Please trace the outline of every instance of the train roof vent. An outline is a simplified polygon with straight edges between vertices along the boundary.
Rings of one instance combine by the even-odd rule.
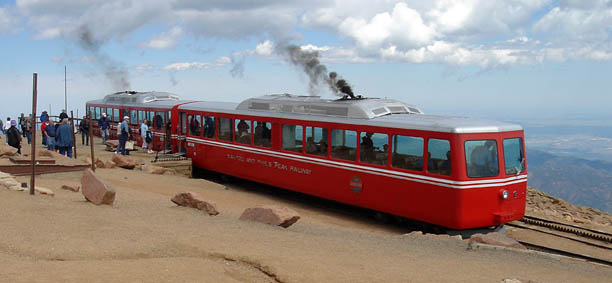
[[[104,102],[134,103],[149,103],[155,101],[175,101],[180,100],[180,97],[177,95],[165,92],[157,92],[153,91],[149,92],[124,91],[106,95],[104,98]]]
[[[251,110],[271,112],[311,115],[317,115],[364,119],[370,119],[390,114],[423,114],[417,108],[411,107],[399,101],[388,99],[365,98],[355,99],[339,99],[335,100],[323,99],[317,96],[296,96],[288,94],[274,94],[248,99],[239,104],[236,109],[241,110]]]

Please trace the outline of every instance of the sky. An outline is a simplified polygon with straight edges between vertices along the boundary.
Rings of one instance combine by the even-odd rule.
[[[287,52],[287,47],[296,46],[305,54],[316,57],[327,70],[336,72],[347,81],[355,93],[368,97],[388,97],[416,105],[426,113],[473,116],[509,120],[532,119],[573,119],[612,121],[610,84],[612,71],[612,0],[463,0],[402,1],[390,0],[140,0],[24,0],[14,1],[0,0],[0,117],[32,112],[33,72],[38,74],[38,111],[47,110],[55,113],[64,107],[65,86],[70,110],[83,112],[86,101],[100,98],[109,93],[126,90],[172,92],[184,99],[240,102],[246,98],[275,93],[287,93],[335,98],[334,93],[323,84],[314,86],[302,67],[293,63]]]

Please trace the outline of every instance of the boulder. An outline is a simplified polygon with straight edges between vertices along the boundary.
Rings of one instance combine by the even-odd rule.
[[[129,157],[123,155],[115,154],[117,155],[113,155],[112,161],[116,164],[116,166],[127,169],[134,169],[136,166],[135,162]]]
[[[478,233],[471,236],[468,243],[471,245],[473,243],[481,243],[491,245],[507,247],[521,249],[527,249],[517,241],[506,236],[498,232],[491,232],[493,233],[482,234]]]
[[[61,189],[68,190],[74,192],[78,192],[80,190],[80,186],[63,185],[61,188]]]
[[[114,161],[110,160],[105,163],[105,168],[109,168],[111,169],[116,167],[116,163]]]
[[[279,226],[286,228],[290,226],[296,222],[301,218],[298,213],[291,209],[284,207],[273,205],[266,205],[264,206],[257,206],[252,208],[248,208],[244,211],[240,217],[240,220],[247,220],[261,222],[267,224]]]
[[[106,140],[104,144],[111,147],[115,147],[115,148],[119,145],[119,141],[117,140]]]
[[[13,178],[11,177],[7,177],[5,178],[1,178],[0,181],[0,186],[4,186],[6,188],[10,188],[14,186],[20,186],[22,185]]]
[[[0,179],[5,178],[11,177],[13,176],[7,173],[5,173],[1,171],[0,172]]]
[[[106,168],[105,163],[101,160],[97,158],[96,157],[95,167],[98,168]]]
[[[17,150],[16,148],[11,147],[7,145],[0,145],[0,157],[2,157],[7,156],[5,157],[13,156],[16,154]]]
[[[159,166],[151,165],[142,165],[141,167],[142,171],[151,174],[164,174],[166,170],[165,168]]]
[[[97,205],[102,204],[112,205],[114,201],[116,192],[112,186],[101,179],[89,168],[84,171],[81,181],[82,193],[84,195],[85,199]]]
[[[36,186],[34,190],[40,194],[44,194],[47,195],[54,196],[54,192],[51,190],[47,188]]]
[[[200,210],[205,211],[210,215],[218,215],[219,213],[217,209],[215,204],[205,200],[202,196],[194,192],[182,192],[175,195],[171,200],[174,203],[180,206],[184,206],[194,208],[196,208]]]

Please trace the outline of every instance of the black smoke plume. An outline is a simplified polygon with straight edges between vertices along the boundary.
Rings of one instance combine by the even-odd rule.
[[[104,42],[95,38],[89,28],[82,26],[78,32],[78,44],[95,59],[94,64],[101,69],[115,90],[126,90],[130,89],[130,83],[128,78],[129,76],[127,68],[120,63],[115,61],[107,55],[100,51],[100,47],[104,44]]]
[[[339,78],[336,72],[328,73],[327,67],[319,62],[320,55],[318,51],[312,51],[302,50],[300,46],[289,44],[277,44],[275,48],[277,53],[283,56],[292,64],[300,68],[309,78],[309,94],[314,97],[318,92],[318,88],[323,84],[327,85],[333,93],[339,96],[346,97],[355,98],[352,89],[344,79]]]

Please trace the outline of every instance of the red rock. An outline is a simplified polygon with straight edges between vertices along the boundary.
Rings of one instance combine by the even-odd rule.
[[[104,168],[106,167],[104,162],[101,160],[97,158],[96,157],[96,162],[95,164],[96,168]]]
[[[112,205],[114,201],[115,197],[115,191],[112,186],[101,179],[89,168],[84,171],[81,181],[82,193],[84,195],[85,199],[97,205],[102,204]]]
[[[517,241],[506,236],[498,232],[491,232],[493,233],[481,234],[475,234],[471,236],[468,243],[471,245],[473,242],[480,243],[491,245],[507,247],[521,249],[527,249]]]
[[[117,140],[106,140],[104,144],[111,147],[117,147],[119,145],[119,141]]]
[[[68,190],[75,192],[78,192],[80,190],[80,186],[75,186],[63,185],[61,188],[61,189]]]
[[[17,150],[16,148],[11,147],[7,145],[2,144],[1,146],[0,144],[0,157],[5,156],[13,156],[16,154]],[[3,136],[2,138],[4,138]]]
[[[117,164],[116,165],[116,166],[127,169],[134,169],[136,166],[135,162],[129,157],[123,155],[115,154],[117,155],[113,155],[112,161]]]
[[[111,168],[111,169],[116,167],[116,163],[114,161],[110,160],[106,162],[105,167],[106,168]]]
[[[264,206],[258,206],[251,208],[247,208],[240,217],[240,220],[247,220],[261,222],[267,224],[279,226],[286,228],[290,226],[296,222],[301,218],[298,213],[291,209],[284,207],[273,205],[268,205]]]
[[[194,208],[205,211],[210,215],[218,215],[219,213],[217,209],[215,204],[205,200],[202,196],[194,192],[182,192],[175,195],[171,200],[174,203],[180,206],[184,206]]]
[[[165,168],[159,166],[151,165],[142,165],[141,167],[142,171],[151,174],[164,174],[166,170]]]

